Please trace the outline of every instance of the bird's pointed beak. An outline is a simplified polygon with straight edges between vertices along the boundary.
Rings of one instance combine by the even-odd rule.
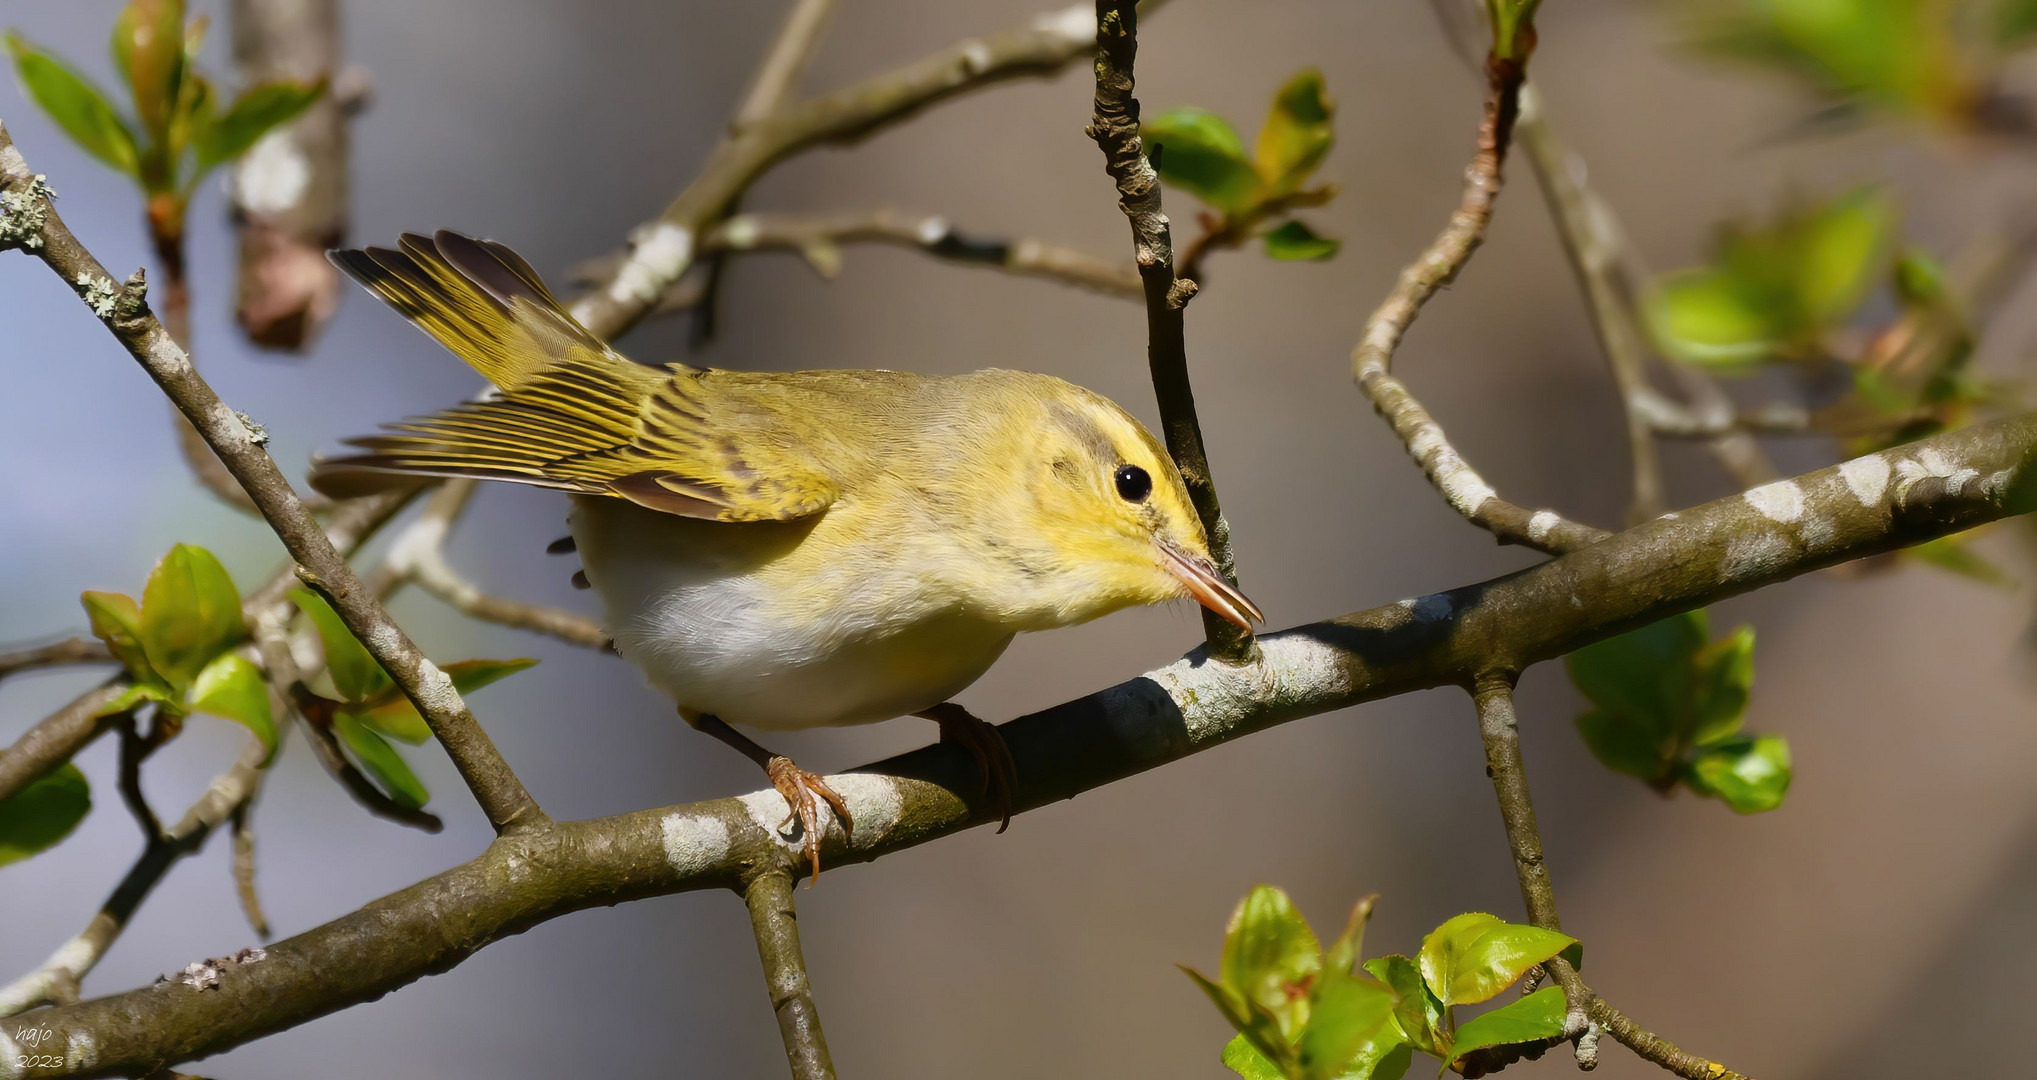
[[[1208,558],[1186,554],[1168,545],[1163,545],[1168,569],[1200,604],[1249,633],[1254,622],[1265,622],[1263,614],[1257,606],[1233,585],[1228,582]]]

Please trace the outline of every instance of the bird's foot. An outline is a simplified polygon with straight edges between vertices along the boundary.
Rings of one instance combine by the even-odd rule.
[[[846,836],[852,832],[852,816],[843,799],[827,785],[821,776],[801,769],[785,756],[773,755],[766,764],[766,771],[775,788],[786,800],[790,811],[779,827],[781,832],[796,819],[800,822],[812,871],[810,882],[817,879],[821,871],[820,846],[826,828],[820,812],[823,801],[841,822]]]
[[[959,745],[975,759],[981,771],[981,783],[978,794],[987,799],[992,813],[1000,819],[999,833],[1006,831],[1011,819],[1017,782],[1015,760],[996,726],[975,716],[958,704],[944,703],[917,714],[940,724],[940,741]]]

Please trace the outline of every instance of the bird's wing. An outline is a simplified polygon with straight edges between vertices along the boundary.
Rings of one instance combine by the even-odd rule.
[[[789,520],[818,512],[835,501],[836,487],[784,433],[779,420],[718,389],[701,370],[678,364],[658,370],[637,365],[611,350],[560,307],[526,263],[503,246],[443,232],[431,238],[406,234],[397,251],[336,252],[335,262],[489,378],[499,388],[495,396],[389,426],[389,433],[349,441],[367,453],[320,461],[312,472],[312,486],[333,497],[348,497],[405,485],[404,476],[449,476],[494,479],[621,498],[675,515],[725,521]]]

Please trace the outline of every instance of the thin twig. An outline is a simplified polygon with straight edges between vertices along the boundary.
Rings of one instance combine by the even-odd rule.
[[[117,725],[117,718],[103,711],[127,689],[125,682],[113,681],[95,688],[77,697],[32,727],[0,755],[0,800],[9,797],[34,780],[69,760],[85,747]]]
[[[122,288],[70,232],[53,206],[47,208],[36,256],[83,295],[108,328],[201,434],[257,505],[300,568],[300,576],[326,594],[345,623],[424,717],[498,832],[543,819],[543,813],[483,731],[449,679],[433,665],[365,588],[262,446],[267,441],[219,399],[146,305],[146,284],[139,272]],[[34,190],[35,177],[0,123],[0,185],[23,191]]]
[[[271,936],[270,927],[259,898],[255,878],[255,842],[251,819],[252,803],[251,799],[235,807],[229,818],[233,848],[232,866],[237,896],[243,912],[251,927],[259,938],[266,940]]]
[[[1502,185],[1502,167],[1516,113],[1523,72],[1517,64],[1487,61],[1488,88],[1476,154],[1466,171],[1461,205],[1426,251],[1402,271],[1393,290],[1367,321],[1351,359],[1356,383],[1397,435],[1433,485],[1458,514],[1502,540],[1557,555],[1596,542],[1609,534],[1547,510],[1529,511],[1499,498],[1494,490],[1453,447],[1442,428],[1390,370],[1394,353],[1424,304],[1461,271],[1483,239]]]
[[[451,527],[464,510],[477,485],[471,479],[455,479],[440,485],[418,520],[393,544],[386,561],[389,570],[455,609],[477,619],[541,633],[585,648],[606,649],[612,639],[596,621],[570,612],[491,596],[457,574],[446,560],[443,547]]]
[[[781,214],[738,214],[708,232],[702,243],[707,251],[787,250],[799,253],[824,276],[832,277],[837,270],[837,245],[859,242],[885,243],[914,249],[951,262],[996,268],[1016,275],[1044,278],[1111,295],[1137,298],[1144,294],[1137,270],[1087,253],[1026,238],[1010,240],[964,235],[942,216],[900,213],[886,208],[869,211],[808,218]]]
[[[44,1004],[66,1004],[77,999],[79,983],[118,938],[143,900],[176,862],[201,848],[208,834],[254,796],[265,773],[262,767],[269,754],[253,739],[234,765],[214,780],[178,823],[164,830],[150,841],[118,886],[82,932],[59,948],[38,968],[0,989],[0,1017],[12,1016]]]
[[[104,644],[95,639],[73,637],[47,645],[0,653],[0,679],[26,671],[59,666],[111,662],[115,659]]]
[[[1650,519],[1667,510],[1665,483],[1653,425],[1640,404],[1645,394],[1662,404],[1669,404],[1649,386],[1646,371],[1647,347],[1633,316],[1633,297],[1625,293],[1617,268],[1622,242],[1608,212],[1582,183],[1583,163],[1567,156],[1548,129],[1537,88],[1528,84],[1521,89],[1516,129],[1587,305],[1589,317],[1623,403],[1629,446],[1633,493],[1627,520],[1632,523]]]
[[[834,0],[797,0],[753,78],[751,85],[731,122],[732,129],[738,131],[769,119],[797,96],[798,85],[819,45],[835,6]]]
[[[576,318],[599,336],[614,339],[648,314],[694,263],[699,238],[763,172],[786,157],[825,142],[858,139],[940,101],[1005,79],[1052,74],[1089,53],[1093,25],[1086,3],[1038,16],[1028,25],[959,42],[901,68],[822,96],[795,103],[726,136],[698,175],[656,219],[635,231],[632,249],[609,278],[571,305]]]
[[[1497,797],[1524,905],[1532,925],[1560,932],[1561,927],[1522,758],[1513,695],[1514,675],[1508,671],[1488,671],[1475,680],[1474,693],[1487,767]],[[1742,1075],[1688,1053],[1640,1028],[1596,995],[1567,960],[1557,956],[1544,965],[1562,988],[1568,1006],[1563,1037],[1576,1041],[1578,1067],[1589,1070],[1597,1065],[1594,1025],[1647,1060],[1690,1080],[1749,1080]]]
[[[1171,229],[1163,208],[1159,178],[1144,154],[1135,89],[1138,7],[1123,0],[1096,0],[1094,114],[1087,133],[1101,148],[1131,230],[1147,315],[1148,359],[1167,449],[1180,472],[1208,540],[1212,560],[1227,580],[1237,584],[1235,560],[1204,445],[1187,366],[1183,309],[1196,290],[1195,282],[1175,277]],[[1232,661],[1247,658],[1252,650],[1252,635],[1205,608],[1202,613],[1206,637],[1214,654]]]
[[[750,879],[742,890],[749,913],[771,1002],[794,1080],[833,1080],[835,1073],[812,994],[797,928],[791,860],[779,860],[782,864],[763,870]]]

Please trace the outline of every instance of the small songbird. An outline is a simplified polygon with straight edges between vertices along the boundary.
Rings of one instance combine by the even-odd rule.
[[[569,539],[554,548],[577,551],[618,650],[675,700],[684,719],[757,760],[800,821],[817,874],[821,799],[851,828],[848,808],[824,782],[728,726],[780,731],[925,715],[978,758],[993,805],[1009,821],[1012,762],[994,728],[948,702],[994,663],[1017,633],[1078,624],[1127,607],[1191,597],[1244,629],[1263,616],[1213,565],[1205,536],[1171,457],[1140,423],[1107,398],[1053,377],[998,369],[946,377],[877,370],[760,373],[635,364],[578,324],[522,258],[500,244],[444,232],[402,236],[397,247],[332,252],[333,262],[485,376],[495,389],[474,402],[388,426],[388,433],[351,441],[367,452],[316,463],[312,486],[337,498],[414,485],[420,476],[487,478],[570,491]]]

